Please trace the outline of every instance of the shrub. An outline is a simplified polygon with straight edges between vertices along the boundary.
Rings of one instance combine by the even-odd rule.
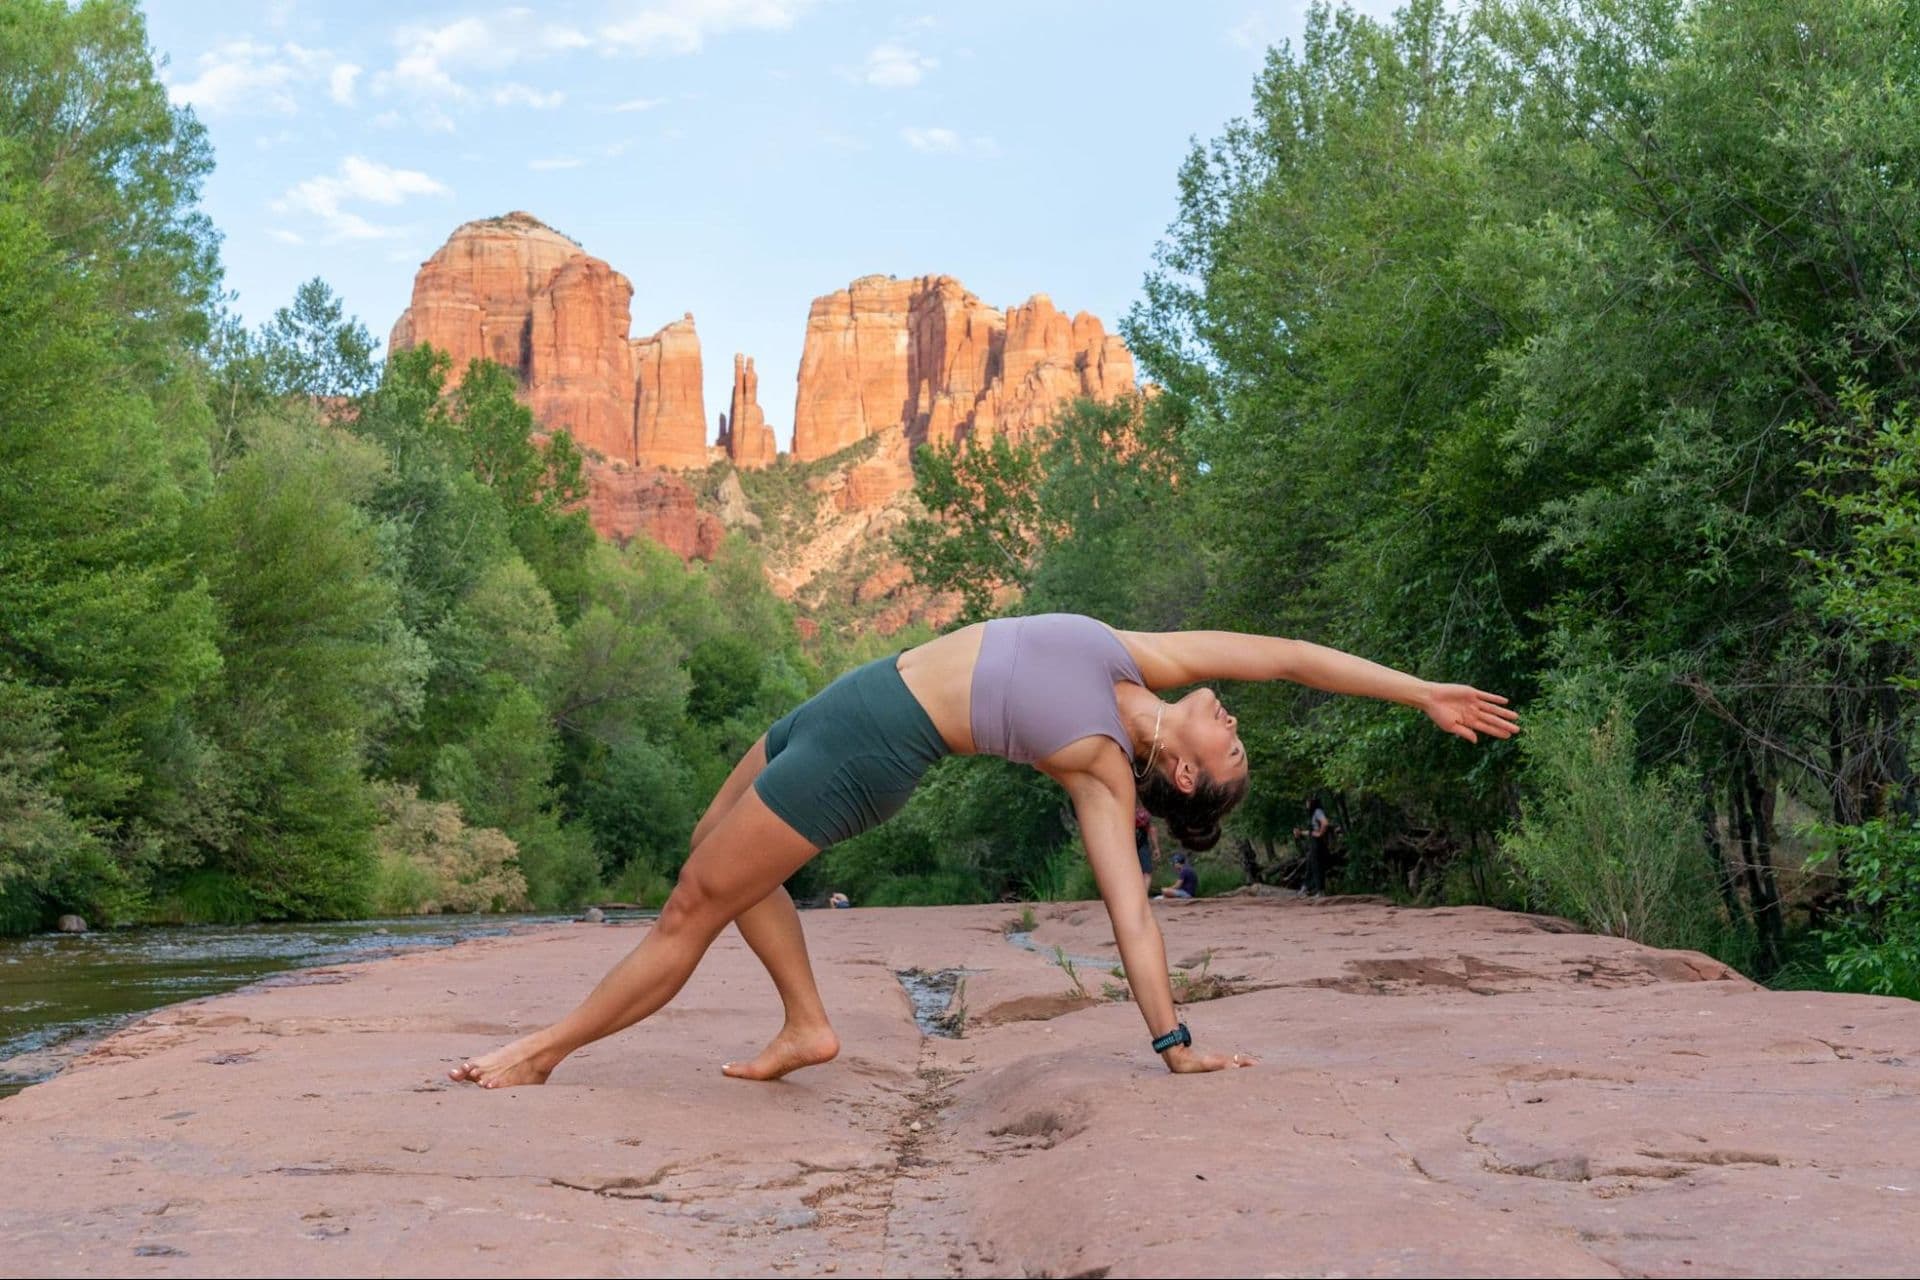
[[[655,867],[639,860],[626,865],[619,874],[607,887],[607,896],[613,901],[635,903],[647,908],[657,908],[664,904],[674,887],[674,881]]]
[[[522,910],[530,905],[529,884],[518,863],[519,851],[512,840],[497,830],[467,826],[455,804],[422,800],[411,785],[388,785],[380,794],[381,825],[375,831],[379,858],[373,891],[375,911],[396,914]]]
[[[1022,897],[1028,900],[1044,902],[1075,901],[1097,898],[1099,894],[1096,880],[1083,848],[1077,839],[1056,848],[1043,860],[1036,863],[1022,879]]]
[[[1618,698],[1601,705],[1564,690],[1535,713],[1521,741],[1532,795],[1522,803],[1522,821],[1507,833],[1503,847],[1539,907],[1566,916],[1595,931],[1661,947],[1723,950],[1726,933],[1709,867],[1701,851],[1699,821],[1680,777],[1636,770],[1634,730]]]
[[[1836,858],[1845,875],[1848,913],[1819,935],[1828,972],[1843,990],[1920,999],[1920,820],[1901,818],[1871,820],[1856,826],[1819,828],[1825,846],[1808,865]]]

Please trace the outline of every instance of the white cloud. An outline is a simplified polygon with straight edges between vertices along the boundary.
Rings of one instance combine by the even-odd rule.
[[[913,149],[930,154],[964,154],[988,159],[1001,153],[994,139],[986,135],[964,136],[952,129],[941,127],[918,128],[906,126],[899,134]]]
[[[402,52],[391,69],[381,73],[377,82],[380,90],[397,89],[421,95],[465,98],[469,92],[454,79],[447,68],[474,65],[496,69],[511,64],[516,50],[499,47],[483,18],[467,17],[437,28],[415,25],[400,28],[393,39]]]
[[[305,91],[324,84],[334,102],[351,106],[354,80],[361,68],[340,60],[328,50],[310,49],[288,41],[277,45],[244,39],[223,42],[197,58],[194,78],[168,85],[169,100],[178,105],[189,105],[202,115],[261,113],[296,114]]]
[[[883,43],[869,52],[863,76],[865,82],[872,86],[888,88],[901,88],[915,86],[923,79],[926,72],[939,66],[937,60],[922,55],[915,50],[897,43]]]
[[[333,68],[329,76],[329,93],[334,103],[345,106],[352,106],[355,101],[355,91],[356,81],[362,70],[360,66],[350,63],[340,63]]]
[[[583,163],[581,159],[574,157],[552,157],[535,159],[529,162],[528,168],[535,171],[554,171],[571,169],[580,167]]]
[[[963,140],[952,130],[938,127],[928,128],[907,127],[901,130],[901,136],[912,148],[925,152],[952,152],[960,149]]]
[[[291,188],[271,206],[276,213],[308,213],[323,223],[329,240],[385,238],[403,234],[406,228],[378,225],[342,206],[352,202],[394,207],[414,197],[451,194],[446,186],[423,172],[395,168],[357,156],[347,156],[335,174],[311,177]]]
[[[438,104],[428,103],[418,106],[410,115],[397,109],[388,109],[372,117],[370,123],[377,128],[385,130],[398,128],[405,125],[424,133],[452,133],[457,130],[454,121]]]
[[[563,91],[557,90],[542,92],[520,83],[512,82],[495,88],[490,95],[491,101],[497,106],[525,106],[538,110],[551,109],[560,106],[566,96]]]
[[[602,27],[600,37],[612,45],[641,56],[658,54],[681,55],[699,52],[707,38],[741,30],[787,30],[816,0],[648,0],[638,3],[628,0],[623,17]]]
[[[629,112],[650,110],[662,104],[667,100],[660,98],[648,98],[642,97],[628,100],[616,105],[610,109],[615,112]]]
[[[247,40],[227,41],[200,55],[197,61],[198,75],[192,80],[168,86],[169,100],[176,105],[189,105],[201,114],[219,114],[245,108],[261,109],[290,114],[298,108],[291,90],[299,70],[277,47]]]
[[[291,245],[301,245],[305,243],[305,239],[297,233],[283,228],[274,228],[269,230],[269,235],[276,240]]]
[[[393,65],[375,78],[376,91],[466,101],[476,96],[460,78],[474,72],[497,72],[521,62],[535,61],[588,46],[587,36],[573,26],[546,21],[529,8],[515,8],[484,16],[472,15],[437,26],[415,23],[397,28],[392,39],[399,53]]]

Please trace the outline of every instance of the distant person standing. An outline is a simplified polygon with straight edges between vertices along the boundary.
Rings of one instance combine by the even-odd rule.
[[[1197,875],[1188,856],[1184,853],[1175,853],[1174,862],[1177,869],[1177,882],[1163,889],[1161,896],[1166,899],[1179,900],[1196,898],[1198,890]]]
[[[1326,871],[1329,858],[1329,842],[1330,824],[1320,795],[1315,795],[1310,802],[1310,815],[1307,827],[1293,829],[1296,837],[1304,836],[1307,841],[1307,862],[1303,892],[1313,896],[1324,896]]]
[[[1160,855],[1156,832],[1153,827],[1151,814],[1144,806],[1136,805],[1134,824],[1137,857],[1143,878],[1143,886],[1150,896],[1153,868]]]

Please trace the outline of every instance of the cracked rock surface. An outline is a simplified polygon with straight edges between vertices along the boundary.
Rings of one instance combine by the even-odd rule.
[[[676,1002],[644,1025],[576,1054],[545,1087],[489,1092],[445,1082],[446,1066],[560,1015],[639,937],[639,927],[571,926],[388,959],[166,1009],[104,1042],[71,1070],[0,1105],[0,1275],[1539,1275],[1908,1275],[1920,1250],[1920,1006],[1898,1000],[1761,990],[1704,957],[1570,932],[1562,922],[1473,908],[1412,910],[1360,899],[1235,898],[1156,906],[1187,992],[1214,996],[1182,1010],[1201,1046],[1259,1054],[1259,1068],[1196,1078],[1166,1075],[1131,1004],[1110,1000],[1112,935],[1098,903],[1040,906],[1032,935],[1006,936],[1018,907],[826,911],[806,916],[811,952],[844,1046],[839,1060],[769,1086],[725,1079],[718,1064],[754,1052],[779,1024],[773,988],[737,936],[726,934]],[[944,1020],[960,1038],[922,1037],[897,972],[964,970]]]

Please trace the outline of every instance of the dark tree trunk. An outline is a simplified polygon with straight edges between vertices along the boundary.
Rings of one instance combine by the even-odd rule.
[[[1782,911],[1771,855],[1771,827],[1774,805],[1774,789],[1770,778],[1764,786],[1751,758],[1743,754],[1737,763],[1730,784],[1730,803],[1734,812],[1742,862],[1758,946],[1756,966],[1762,978],[1770,975],[1778,968],[1782,930]]]
[[[1243,836],[1239,838],[1238,845],[1245,883],[1250,885],[1260,883],[1261,879],[1259,860],[1252,840]]]
[[[1740,904],[1737,885],[1721,839],[1713,785],[1708,776],[1703,773],[1700,778],[1700,809],[1705,850],[1728,915],[1729,924],[1737,929],[1747,922]]]

